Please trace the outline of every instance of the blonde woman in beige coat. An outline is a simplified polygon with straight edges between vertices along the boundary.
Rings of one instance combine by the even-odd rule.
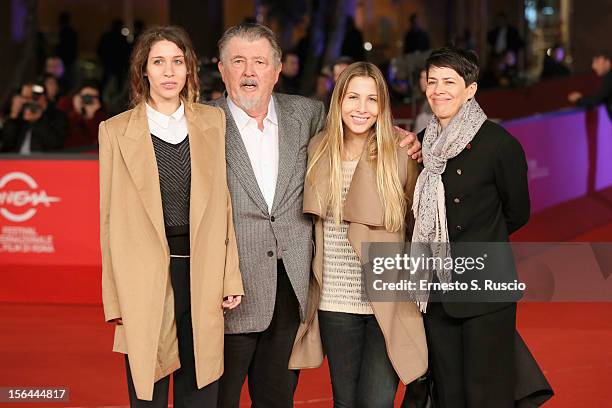
[[[392,407],[399,380],[407,384],[422,376],[427,371],[427,350],[422,319],[417,306],[410,302],[370,302],[367,298],[361,276],[361,265],[367,261],[360,245],[365,242],[403,242],[410,238],[410,214],[411,200],[418,172],[417,164],[398,148],[398,139],[392,124],[388,92],[385,81],[379,69],[371,63],[359,62],[348,67],[341,75],[333,92],[330,110],[324,130],[312,139],[309,148],[309,160],[304,193],[304,212],[314,216],[316,250],[313,262],[313,278],[310,286],[308,319],[298,332],[290,364],[292,368],[305,368],[321,365],[324,351],[329,363],[335,407]]]
[[[196,57],[187,34],[179,27],[159,27],[148,30],[140,36],[132,55],[130,74],[133,108],[100,124],[100,171],[102,286],[105,320],[115,324],[114,351],[125,354],[128,387],[131,407],[167,407],[170,373],[174,376],[174,407],[216,407],[219,378],[223,371],[224,308],[233,308],[239,305],[243,293],[226,176],[224,140],[225,118],[222,110],[197,104],[198,89]]]

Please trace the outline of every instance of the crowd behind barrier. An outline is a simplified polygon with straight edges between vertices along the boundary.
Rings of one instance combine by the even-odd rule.
[[[33,130],[30,136],[29,152],[97,153],[97,132],[99,123],[108,117],[109,113],[102,106],[96,82],[90,81],[83,84],[77,92],[70,96],[61,96],[56,104],[42,100],[43,105],[49,105],[35,121],[28,121],[18,115],[14,120],[6,116],[0,128],[0,152],[9,153],[26,153],[23,149],[28,127]],[[555,111],[571,106],[566,97],[572,90],[579,89],[587,93],[595,91],[601,82],[592,72],[565,77],[546,80],[527,86],[516,88],[485,89],[477,92],[477,100],[495,120],[507,120],[531,116],[535,113],[541,113]],[[414,128],[414,121],[425,107],[421,100],[418,107],[403,103],[395,103],[393,107],[394,118],[397,124],[408,129],[419,130]],[[24,86],[22,91],[25,96],[13,104],[19,112],[36,104],[31,97],[47,99],[31,91],[36,88],[35,82]],[[209,95],[219,97],[221,90],[217,93]]]

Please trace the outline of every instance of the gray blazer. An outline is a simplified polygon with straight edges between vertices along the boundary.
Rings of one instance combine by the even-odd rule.
[[[307,163],[307,150],[309,141],[323,126],[325,118],[324,105],[320,102],[299,96],[280,94],[273,94],[279,124],[279,163],[277,184],[272,208],[270,214],[254,174],[248,154],[228,106],[225,96],[216,100],[211,104],[223,108],[226,114],[226,146],[227,180],[233,208],[233,217],[238,247],[239,259],[245,294],[240,306],[226,313],[225,334],[233,334],[265,331],[272,319],[276,296],[277,258],[281,257],[300,306],[300,318],[304,321],[313,249],[311,219],[302,213],[304,179]]]

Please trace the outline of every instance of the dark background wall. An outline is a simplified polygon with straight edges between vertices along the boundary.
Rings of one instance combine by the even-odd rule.
[[[607,50],[607,52],[612,52],[612,1],[608,0],[594,0],[582,2],[574,1],[571,23],[572,43],[572,49],[575,69],[581,71],[588,70],[590,67],[592,55],[603,50]]]
[[[197,1],[169,0],[169,7],[170,12],[169,19],[172,23],[185,27],[189,33],[199,56],[210,55],[216,55],[217,42],[223,32],[224,26],[223,5],[221,0],[201,0]]]
[[[216,42],[225,28],[238,23],[248,16],[252,16],[261,0],[201,0],[197,1],[171,0],[4,0],[0,2],[0,54],[4,63],[0,63],[0,97],[10,87],[16,75],[17,63],[22,60],[26,48],[24,40],[17,40],[10,35],[13,24],[23,24],[13,20],[14,7],[26,8],[27,3],[36,4],[38,29],[52,38],[57,29],[57,17],[62,10],[69,10],[72,15],[73,25],[79,33],[79,50],[81,58],[94,60],[97,42],[114,18],[122,18],[129,27],[135,19],[142,19],[147,26],[172,23],[184,26],[190,34],[200,56],[211,56],[216,54]],[[442,46],[453,36],[468,29],[472,32],[482,56],[486,55],[486,32],[495,25],[495,17],[501,10],[508,14],[511,22],[523,33],[527,32],[523,15],[525,0],[355,0],[356,18],[361,21],[365,40],[372,42],[379,53],[376,59],[390,58],[398,55],[410,13],[417,12],[429,33],[433,47]],[[592,54],[612,47],[609,39],[612,35],[612,0],[591,0],[585,3],[574,0],[558,0],[558,4],[566,4],[570,11],[564,24],[569,33],[568,40],[575,73],[589,71]],[[34,70],[35,65],[25,64],[23,71]],[[27,72],[18,72],[23,76]]]
[[[14,69],[14,65],[7,63],[9,61],[17,61],[19,54],[16,44],[11,39],[11,2],[7,1],[0,1],[0,57],[4,62],[0,64],[0,103],[2,103],[3,96],[7,88],[10,84]]]

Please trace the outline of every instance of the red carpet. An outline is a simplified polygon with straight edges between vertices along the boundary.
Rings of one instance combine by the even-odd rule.
[[[69,404],[18,404],[24,406],[112,407],[127,406],[127,388],[125,384],[123,361],[122,356],[110,352],[112,341],[112,328],[101,323],[103,317],[101,308],[91,306],[24,305],[4,304],[0,306],[2,330],[0,337],[0,386],[68,386],[72,397]],[[612,376],[612,304],[583,303],[579,304],[552,303],[542,304],[520,304],[518,320],[520,331],[558,394],[545,406],[550,407],[600,407],[611,406],[606,384]],[[296,406],[331,407],[331,391],[327,367],[314,370],[306,370],[302,372],[296,398]],[[243,406],[248,406],[245,394]]]

